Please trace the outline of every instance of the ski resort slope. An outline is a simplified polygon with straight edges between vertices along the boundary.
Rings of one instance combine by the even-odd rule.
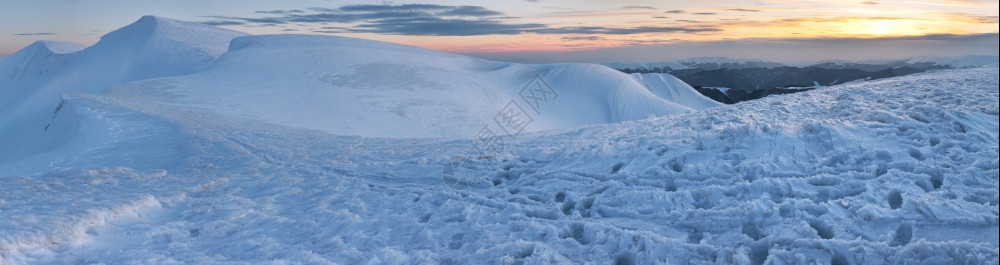
[[[669,84],[667,76],[641,79],[595,65],[520,65],[486,61],[398,45],[354,39],[292,35],[288,36],[236,36],[211,60],[191,72],[164,72],[143,80],[102,80],[110,85],[79,91],[38,82],[56,96],[52,108],[41,108],[45,131],[23,131],[22,139],[63,141],[49,150],[28,155],[0,148],[12,160],[0,162],[0,264],[235,264],[258,263],[297,264],[682,264],[994,264],[1000,261],[998,230],[998,186],[1000,70],[993,68],[935,71],[895,78],[849,84],[694,111],[666,96],[680,88],[662,90],[648,84]],[[483,156],[470,144],[477,132],[464,137],[461,130],[486,126],[513,100],[535,116],[530,128],[514,136],[503,135],[498,152]],[[554,90],[558,95],[532,108],[518,95],[525,87]],[[188,24],[147,16],[157,27]],[[61,70],[47,78],[63,80],[77,71]],[[74,63],[97,45],[72,53]],[[138,73],[147,65],[118,71]],[[15,116],[3,108],[4,121]]]

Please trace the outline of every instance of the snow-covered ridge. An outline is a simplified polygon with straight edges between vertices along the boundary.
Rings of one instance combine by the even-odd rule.
[[[165,76],[193,73],[208,65],[227,50],[229,42],[235,37],[245,35],[244,33],[213,27],[198,23],[188,22],[150,16],[145,16],[134,23],[103,36],[99,42],[86,51],[100,54],[107,56],[120,56],[132,59],[121,62],[122,71],[118,74],[123,81],[130,81]]]
[[[627,75],[602,66],[585,64],[526,65],[490,61],[396,44],[351,38],[307,35],[265,35],[238,37],[233,40],[227,53],[205,70],[194,74],[123,85],[113,89],[113,94],[145,94],[144,90],[168,91],[176,97],[157,99],[167,103],[187,104],[233,116],[252,117],[277,124],[321,130],[335,134],[389,137],[471,138],[512,101],[528,112],[530,122],[523,130],[527,132],[626,121],[693,110],[671,99],[660,98]],[[532,106],[522,96],[525,88],[534,84],[545,84],[555,92]],[[698,93],[688,87],[680,86],[676,89],[691,94]]]
[[[9,56],[0,58],[0,73],[4,74],[0,78],[11,79],[20,78],[33,75],[39,75],[57,68],[67,63],[73,57],[72,54],[87,47],[79,44],[66,42],[46,41],[38,41],[30,45]]]
[[[9,56],[0,62],[0,92],[0,139],[5,139],[4,152],[0,152],[0,164],[12,163],[33,155],[56,150],[76,133],[72,131],[61,131],[62,135],[56,135],[48,129],[59,127],[51,123],[57,120],[64,95],[76,93],[95,94],[101,93],[113,85],[138,80],[196,72],[211,64],[228,47],[230,39],[245,34],[201,24],[148,16],[106,35],[95,45],[67,54],[55,53],[74,51],[78,46],[40,42],[30,46],[17,53],[36,56]],[[22,75],[18,78],[6,78],[23,72],[26,67],[31,69],[32,75]],[[66,128],[77,128],[72,120]]]

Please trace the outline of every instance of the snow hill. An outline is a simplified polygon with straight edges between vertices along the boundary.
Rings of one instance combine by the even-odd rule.
[[[336,134],[382,137],[470,138],[514,99],[532,120],[524,131],[533,131],[626,121],[693,110],[680,102],[659,98],[629,76],[605,67],[584,64],[524,65],[489,61],[395,44],[340,37],[300,35],[242,36],[233,40],[229,52],[205,70],[194,74],[127,84],[112,88],[111,94],[149,95],[148,91],[167,92],[177,96],[154,100],[200,108],[210,108],[214,112],[233,116],[250,117],[277,124],[314,129]],[[537,111],[520,97],[527,94],[539,84],[548,86],[553,93],[538,101]],[[688,87],[677,87],[692,95],[698,93]]]
[[[996,264],[1000,258],[998,187],[1000,69],[994,68],[945,70],[826,88],[692,111],[709,104],[676,101],[685,90],[667,75],[629,76],[595,65],[523,65],[492,62],[393,44],[345,38],[306,36],[251,36],[162,18],[146,17],[95,45],[70,54],[65,64],[27,63],[62,66],[3,81],[0,92],[18,99],[0,106],[4,137],[47,144],[49,149],[4,140],[0,173],[0,264],[234,264],[257,263],[322,264],[654,264],[677,263],[710,264]],[[523,105],[539,125],[514,137],[504,136],[501,151],[482,157],[469,143],[475,134],[450,138],[445,134],[487,124],[527,86],[559,93],[538,110]],[[394,123],[414,124],[422,116],[427,124],[394,131]],[[15,120],[37,127],[10,127]],[[411,138],[441,132],[447,136]]]

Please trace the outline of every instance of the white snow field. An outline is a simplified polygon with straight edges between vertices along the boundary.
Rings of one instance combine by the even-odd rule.
[[[998,243],[998,98],[998,68],[947,70],[831,87],[723,106],[707,102],[667,75],[632,76],[594,65],[524,65],[494,62],[367,40],[311,36],[252,36],[164,18],[145,17],[86,48],[42,43],[27,47],[24,54],[50,53],[27,60],[21,52],[0,60],[0,212],[0,264],[764,264],[996,264],[1000,259]],[[472,144],[484,135],[482,128],[492,128],[503,142],[486,156]],[[508,135],[502,126],[512,112],[532,119]],[[10,69],[32,69],[15,75]]]

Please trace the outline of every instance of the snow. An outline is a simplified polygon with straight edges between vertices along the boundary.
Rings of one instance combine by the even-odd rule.
[[[41,74],[46,70],[54,68],[58,68],[61,64],[65,64],[71,54],[86,47],[86,46],[73,43],[50,41],[38,41],[21,50],[16,53],[6,57],[0,58],[0,73],[5,73],[4,78],[9,79],[21,78],[23,76],[28,76]]]
[[[150,30],[106,36],[100,44],[75,52],[69,63],[30,81],[3,81],[0,92],[24,100],[44,97],[6,86],[16,83],[52,96],[52,104],[36,108],[0,106],[0,133],[36,143],[60,142],[36,153],[0,148],[0,189],[0,264],[233,264],[256,263],[301,264],[466,263],[577,264],[720,264],[832,264],[997,263],[1000,258],[998,243],[999,69],[987,68],[936,71],[777,96],[711,108],[667,75],[625,75],[597,65],[523,65],[493,62],[392,44],[347,38],[292,35],[250,36],[149,16],[136,23],[156,22],[152,40],[183,40],[189,30],[193,39],[118,51],[133,57],[108,57],[137,63],[90,59],[100,45],[127,43]],[[494,124],[494,116],[513,100],[535,119],[523,133],[503,136],[502,149],[484,157],[470,143],[478,134],[464,130]],[[535,110],[517,93],[541,79],[558,94]],[[5,125],[21,114],[41,117],[35,132]],[[461,186],[444,174],[456,160],[462,163]],[[187,63],[154,65],[142,56],[184,59]],[[418,109],[399,109],[411,119],[388,110],[414,98]],[[65,87],[55,84],[86,78],[91,86]],[[123,72],[139,81],[100,71]]]
[[[10,163],[20,158],[55,150],[71,138],[72,132],[65,131],[52,133],[48,132],[52,120],[57,118],[63,95],[74,93],[100,94],[111,85],[151,78],[191,73],[198,71],[207,66],[226,50],[231,39],[244,34],[201,24],[147,16],[132,24],[107,34],[96,44],[80,51],[78,46],[48,42],[36,43],[0,62],[0,88],[0,138],[5,140],[4,152],[0,152],[0,164]],[[64,54],[60,53],[75,50],[79,51]]]
[[[697,92],[694,88],[672,75],[659,73],[641,74],[636,73],[631,75],[641,82],[657,96],[671,102],[676,102],[693,109],[701,109],[715,107],[723,105],[723,104],[715,101]]]
[[[659,98],[629,76],[605,67],[583,64],[527,65],[495,62],[394,44],[339,37],[300,35],[241,36],[233,41],[229,51],[211,66],[196,74],[157,79],[113,87],[110,93],[141,97],[155,93],[169,93],[174,96],[153,101],[209,109],[215,113],[252,118],[283,125],[320,130],[334,134],[379,137],[470,138],[513,99],[518,99],[529,83],[549,86],[555,93],[545,96],[537,111],[522,105],[534,119],[525,130],[533,131],[617,122],[689,111],[682,103]]]
[[[709,89],[714,89],[719,91],[723,93],[724,94],[728,95],[728,91],[732,88],[724,87],[703,87]]]

